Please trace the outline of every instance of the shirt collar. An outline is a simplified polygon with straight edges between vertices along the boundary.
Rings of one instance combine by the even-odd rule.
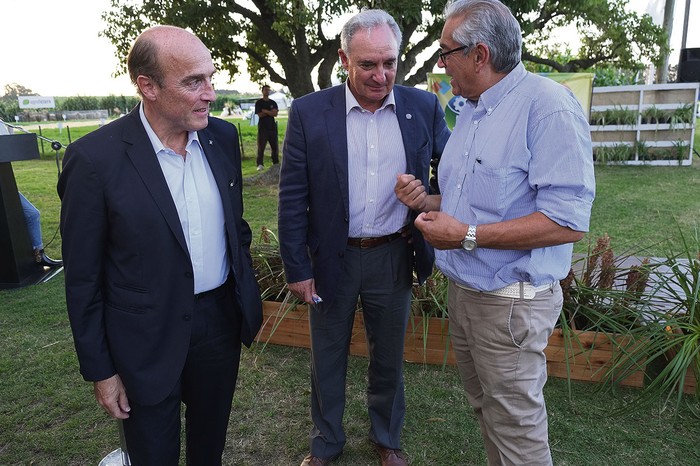
[[[357,108],[358,110],[363,111],[364,110],[355,97],[349,87],[346,80],[346,83],[344,84],[345,88],[346,115],[348,115],[353,108]],[[394,95],[393,88],[387,96],[386,96],[382,105],[377,111],[390,107],[393,112],[396,113],[396,108]]]
[[[152,128],[145,115],[143,108],[143,103],[139,103],[139,116],[155,152],[157,154],[163,151],[167,151],[172,152],[172,150],[164,146]],[[197,131],[190,131],[188,134],[188,138],[186,146],[187,150],[194,141],[201,146]]]
[[[509,94],[526,75],[528,73],[521,61],[516,67],[512,70],[502,79],[497,83],[482,93],[479,99],[480,101],[486,109],[492,109],[498,106],[503,99]]]

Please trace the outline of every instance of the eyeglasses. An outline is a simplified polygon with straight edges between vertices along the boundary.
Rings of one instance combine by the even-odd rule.
[[[470,48],[470,46],[468,45],[464,45],[459,47],[443,52],[439,50],[438,53],[439,60],[442,61],[443,65],[446,65],[447,58],[449,55],[454,53],[465,49]]]

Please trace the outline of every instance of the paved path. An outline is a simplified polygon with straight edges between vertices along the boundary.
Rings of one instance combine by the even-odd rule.
[[[38,131],[40,126],[42,129],[51,128],[57,128],[59,122],[51,121],[47,121],[25,126],[21,126],[25,129],[29,131]],[[90,126],[99,125],[101,120],[69,120],[63,123],[65,127],[69,126],[71,127]],[[107,123],[112,120],[106,120]]]

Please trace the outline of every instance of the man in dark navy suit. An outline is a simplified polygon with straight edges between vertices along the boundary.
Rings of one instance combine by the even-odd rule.
[[[399,441],[405,414],[403,363],[404,337],[409,316],[413,267],[421,282],[432,272],[433,252],[413,225],[414,215],[394,196],[394,185],[399,173],[410,173],[428,185],[431,158],[438,158],[449,136],[442,110],[435,96],[421,90],[394,85],[402,34],[393,18],[382,10],[366,10],[351,18],[342,29],[339,56],[348,76],[347,83],[296,99],[291,107],[283,153],[279,197],[279,228],[281,252],[289,289],[299,298],[312,305],[310,315],[312,353],[311,452],[303,461],[302,466],[324,466],[340,455],[346,441],[342,423],[345,400],[345,382],[348,352],[357,302],[361,300],[370,353],[368,384],[369,438],[378,451],[382,465],[406,465]]]
[[[242,342],[249,346],[261,325],[261,301],[250,258],[251,232],[243,217],[241,162],[235,126],[208,116],[210,103],[216,99],[211,80],[215,70],[209,51],[199,39],[188,31],[170,26],[156,26],[139,35],[128,57],[129,74],[143,100],[131,113],[69,145],[57,190],[62,200],[61,219],[67,305],[82,376],[93,383],[97,401],[112,417],[123,420],[127,446],[133,465],[177,465],[180,461],[180,403],[185,403],[187,465],[220,465],[238,370]]]

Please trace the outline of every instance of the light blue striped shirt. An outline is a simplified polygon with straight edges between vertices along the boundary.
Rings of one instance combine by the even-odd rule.
[[[349,199],[349,237],[377,237],[395,233],[408,222],[408,207],[399,201],[394,192],[394,187],[397,175],[406,171],[406,157],[401,133],[395,111],[395,103],[393,89],[386,98],[381,107],[373,113],[362,108],[346,84],[346,120],[348,153]]]
[[[538,211],[557,223],[577,231],[587,232],[595,189],[590,129],[579,103],[568,89],[550,79],[529,73],[520,63],[512,72],[481,95],[478,102],[467,102],[463,108],[441,158],[438,171],[442,195],[441,210],[466,224],[484,224],[519,218]],[[570,267],[573,244],[561,245],[530,250],[501,250],[481,248],[469,252],[459,249],[436,251],[436,264],[445,275],[461,284],[484,291],[494,290],[519,281],[530,282],[537,287],[566,277]]]
[[[223,208],[221,198],[213,175],[202,149],[196,132],[189,131],[185,158],[164,146],[146,119],[142,105],[140,105],[140,116],[168,185],[173,200],[176,207],[190,256],[194,277],[194,293],[200,293],[217,288],[225,282],[230,268],[226,244]],[[159,238],[152,238],[154,242]]]

